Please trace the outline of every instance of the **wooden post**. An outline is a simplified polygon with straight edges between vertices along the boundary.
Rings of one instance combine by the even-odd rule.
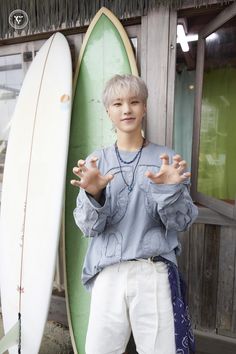
[[[176,35],[176,20],[177,16],[175,11],[170,11],[167,7],[160,6],[159,8],[149,12],[147,16],[142,16],[141,33],[141,75],[147,84],[149,91],[149,96],[147,110],[146,135],[149,140],[155,143],[172,145],[172,134],[167,133],[167,126],[169,133],[172,129],[173,116],[174,94],[175,60],[175,42],[174,38]],[[167,115],[168,117],[168,125],[167,122]]]

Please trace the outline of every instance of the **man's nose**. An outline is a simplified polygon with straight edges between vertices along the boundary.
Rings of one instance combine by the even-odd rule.
[[[125,114],[129,114],[131,112],[131,108],[129,103],[124,103],[123,108],[124,115]]]

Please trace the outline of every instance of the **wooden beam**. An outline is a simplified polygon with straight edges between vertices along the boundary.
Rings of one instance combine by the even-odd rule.
[[[16,94],[19,94],[20,90],[19,89],[15,89],[15,88],[4,85],[1,85],[0,83],[0,90],[4,90],[10,92],[12,92]]]
[[[220,214],[213,210],[205,207],[199,207],[198,209],[199,213],[196,221],[194,222],[197,223],[210,224],[214,225],[231,226],[235,226],[236,228],[236,221],[221,214]]]
[[[236,352],[236,339],[219,335],[205,331],[204,332],[202,331],[196,330],[194,331],[196,342],[196,354],[200,353],[201,354],[235,354]]]
[[[235,16],[236,16],[236,4],[234,1],[234,3],[226,8],[217,16],[210,22],[208,26],[204,27],[204,28],[199,34],[200,37],[205,38],[214,32],[226,22],[228,21]]]
[[[196,80],[195,85],[196,89],[195,93],[194,112],[193,130],[192,159],[191,166],[192,172],[192,176],[191,193],[194,199],[196,198],[197,192],[198,165],[199,154],[200,140],[200,135],[201,113],[202,93],[204,66],[205,43],[203,39],[199,39],[198,42],[197,52],[196,75]]]
[[[22,69],[22,64],[13,64],[9,65],[6,65],[0,66],[0,72],[4,71],[17,70]]]

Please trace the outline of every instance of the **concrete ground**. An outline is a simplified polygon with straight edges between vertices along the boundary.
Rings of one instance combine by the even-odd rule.
[[[39,354],[73,354],[73,351],[70,339],[69,331],[68,328],[62,325],[52,321],[48,321],[45,328],[44,335],[43,337]],[[2,338],[3,334],[2,318],[0,318],[0,338]]]

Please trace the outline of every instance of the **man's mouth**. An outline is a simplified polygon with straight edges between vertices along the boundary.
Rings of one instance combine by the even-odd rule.
[[[123,121],[131,121],[136,119],[133,117],[127,117],[120,120]]]

